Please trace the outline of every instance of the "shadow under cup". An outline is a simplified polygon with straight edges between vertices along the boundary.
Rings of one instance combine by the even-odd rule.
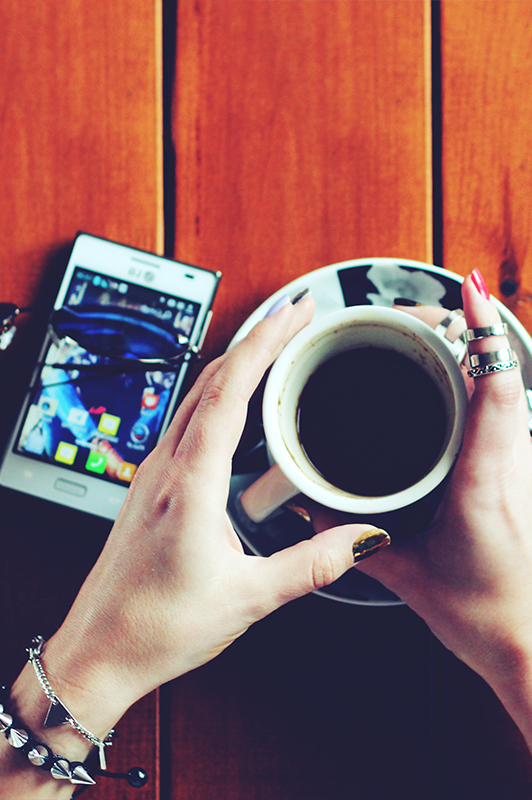
[[[383,513],[407,506],[430,493],[448,474],[460,449],[467,401],[464,381],[457,361],[447,345],[429,326],[408,314],[394,309],[361,306],[341,310],[322,318],[299,333],[285,349],[272,368],[265,390],[263,408],[264,426],[270,452],[281,473],[293,487],[292,496],[300,491],[328,507],[357,514]]]

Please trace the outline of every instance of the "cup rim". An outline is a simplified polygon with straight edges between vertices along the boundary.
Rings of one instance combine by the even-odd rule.
[[[337,510],[358,514],[384,513],[405,507],[425,497],[442,482],[452,467],[460,449],[465,425],[465,414],[467,406],[467,394],[460,366],[447,344],[427,323],[402,311],[385,307],[362,305],[349,307],[332,312],[311,323],[297,334],[286,346],[272,366],[265,388],[263,402],[263,419],[266,438],[272,457],[288,480],[303,493],[320,503]],[[297,465],[285,442],[281,431],[278,410],[282,388],[278,383],[281,379],[283,387],[291,367],[312,344],[327,332],[353,323],[357,324],[365,321],[397,326],[397,322],[426,342],[442,364],[449,378],[456,410],[454,424],[447,446],[430,472],[414,485],[390,495],[365,497],[350,494],[330,484],[331,490],[322,485],[328,482],[316,472],[320,482],[311,480]]]

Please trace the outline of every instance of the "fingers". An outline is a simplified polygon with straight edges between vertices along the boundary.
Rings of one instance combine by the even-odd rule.
[[[474,381],[474,392],[469,410],[466,441],[474,439],[477,444],[484,438],[494,448],[499,447],[503,450],[512,444],[518,431],[528,436],[526,421],[526,404],[520,369],[510,369],[503,371],[478,377]],[[495,306],[491,301],[480,273],[476,270],[465,279],[462,290],[467,328],[478,328],[500,323],[500,316]],[[469,354],[490,352],[510,348],[510,344],[506,336],[494,336],[470,342]]]
[[[305,325],[311,320],[314,310],[314,302],[310,296],[295,307],[287,304],[285,309],[269,318],[275,321],[266,325],[264,321],[259,323],[246,339],[236,345],[217,359],[206,366],[189,392],[183,400],[173,419],[165,436],[158,448],[160,455],[173,456],[194,413],[206,389],[211,381],[215,381],[218,373],[227,369],[226,363],[239,355],[241,348],[248,346],[244,344],[259,331],[264,335],[264,328],[272,329],[280,341],[273,344],[272,360],[274,360],[287,342]]]
[[[390,541],[388,535],[370,525],[360,525],[345,525],[327,530],[294,546],[276,553],[269,558],[256,560],[256,573],[254,577],[257,591],[262,598],[261,608],[257,610],[257,618],[264,616],[287,602],[324,587],[335,581],[354,565],[353,550],[354,546],[359,552],[364,549],[364,542],[374,552],[380,547],[385,547]]]
[[[404,305],[396,302],[395,308],[418,318],[434,328],[449,314],[449,310],[445,308],[441,307],[418,304],[411,306]],[[456,320],[449,327],[449,332],[451,340],[455,337],[453,335],[455,327],[458,329],[458,333],[463,331],[463,322]]]
[[[246,416],[248,402],[266,371],[289,340],[311,320],[314,310],[314,301],[309,297],[295,305],[287,304],[275,314],[259,322],[246,338],[208,367],[177,414],[165,437],[165,448],[175,455],[191,469],[202,471],[202,480],[211,480],[218,483],[220,475],[229,475],[230,461],[241,434]]]

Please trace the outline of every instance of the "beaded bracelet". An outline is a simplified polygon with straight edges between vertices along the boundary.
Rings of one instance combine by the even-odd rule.
[[[27,756],[29,762],[34,765],[50,772],[51,776],[58,780],[65,779],[76,785],[94,785],[95,781],[83,763],[76,761],[71,762],[66,758],[55,753],[45,744],[37,740],[26,726],[22,727],[6,709],[9,698],[9,693],[6,687],[0,686],[0,731],[4,733],[5,737],[9,744]]]
[[[49,746],[37,740],[27,726],[15,719],[14,715],[7,711],[10,699],[10,689],[4,686],[0,686],[0,732],[3,732],[8,743],[25,755],[31,764],[44,770],[50,772],[51,776],[58,780],[69,780],[71,784],[81,787],[72,795],[72,800],[89,786],[95,784],[95,780],[89,771],[86,765],[78,761],[70,761],[64,757],[53,753]],[[97,769],[93,772],[99,776],[126,780],[128,784],[134,788],[141,788],[148,782],[148,775],[142,767],[133,767],[126,773],[114,773]]]

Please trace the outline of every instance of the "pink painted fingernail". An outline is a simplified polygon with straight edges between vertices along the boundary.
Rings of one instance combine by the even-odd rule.
[[[490,294],[486,283],[480,271],[476,268],[471,272],[471,277],[476,289],[481,295],[483,297],[488,300],[490,299]]]

